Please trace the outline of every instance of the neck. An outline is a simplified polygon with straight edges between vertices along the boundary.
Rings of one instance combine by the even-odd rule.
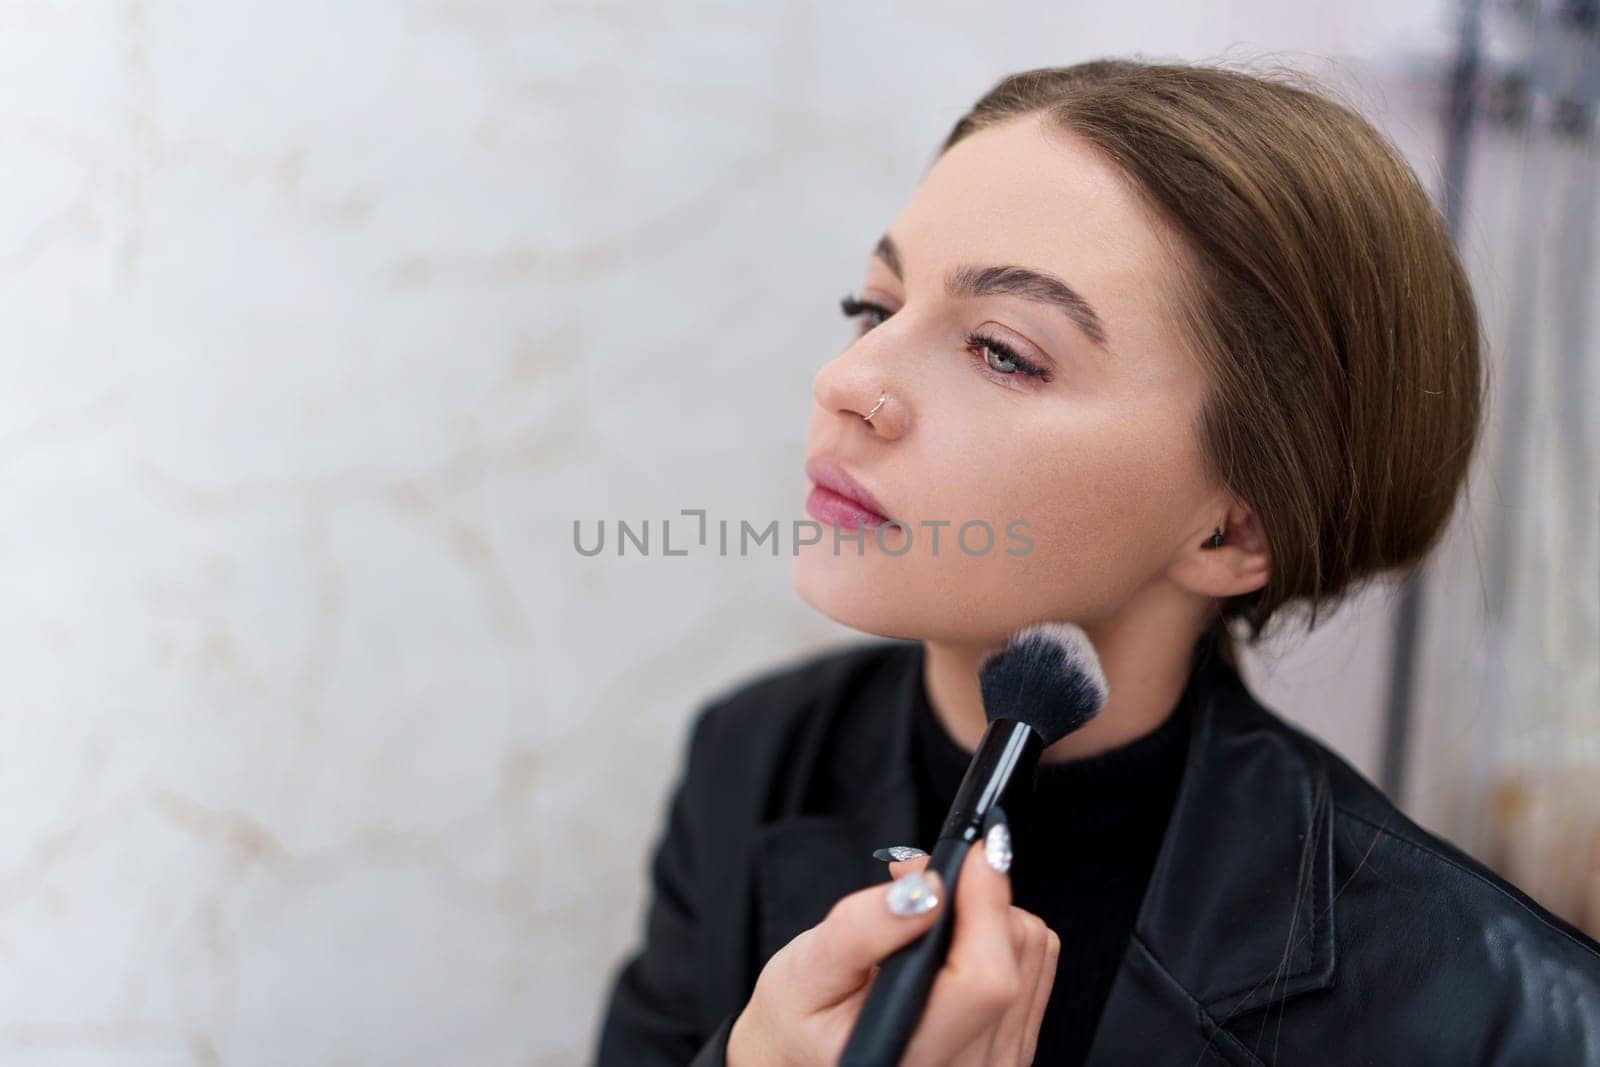
[[[1080,623],[1093,644],[1106,678],[1109,696],[1099,715],[1041,752],[1041,764],[1087,758],[1123,746],[1157,729],[1174,710],[1189,676],[1192,650],[1204,623],[1203,607],[1169,589],[1151,585],[1130,601],[1118,615],[1091,625]],[[953,643],[925,640],[924,683],[931,707],[949,735],[969,751],[975,751],[988,724],[978,680],[978,666],[984,656],[1002,646]]]

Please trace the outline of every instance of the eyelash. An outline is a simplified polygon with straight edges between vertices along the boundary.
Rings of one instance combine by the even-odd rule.
[[[1010,377],[1021,375],[1037,378],[1042,382],[1051,382],[1052,376],[1048,370],[1037,366],[1018,355],[1013,348],[999,339],[974,331],[964,339],[968,347],[992,350],[1018,369],[1009,373],[995,370],[984,361],[985,369],[1001,377]],[[841,307],[846,318],[854,318],[869,312],[875,313],[885,320],[894,314],[875,302],[859,300],[853,295],[847,295],[841,299]],[[873,326],[863,325],[859,333],[868,332]]]

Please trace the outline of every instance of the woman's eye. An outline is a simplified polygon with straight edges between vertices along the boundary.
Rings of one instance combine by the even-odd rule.
[[[1009,359],[1000,355],[991,347],[984,345],[983,350],[986,361],[991,368],[1001,373],[1014,373],[1018,367]]]
[[[863,322],[860,332],[864,333],[886,320],[894,313],[874,302],[860,300],[851,295],[847,295],[841,299],[841,307],[845,316],[849,318],[866,315],[870,318],[875,317],[876,321]]]
[[[1053,377],[1049,371],[1032,363],[1018,355],[1008,344],[975,331],[965,338],[967,349],[978,351],[991,374],[1006,377],[1032,377],[1048,383]],[[848,294],[839,301],[842,311],[847,318],[865,317],[857,336],[862,335],[881,324],[895,313],[872,301],[862,300]]]
[[[1024,376],[1036,378],[1043,382],[1049,382],[1053,376],[1049,371],[1022,358],[1008,344],[976,332],[966,338],[967,347],[978,351],[989,369],[1001,376]]]

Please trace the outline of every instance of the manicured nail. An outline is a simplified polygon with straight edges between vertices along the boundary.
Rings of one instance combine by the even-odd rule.
[[[886,903],[890,912],[899,916],[908,916],[925,913],[939,904],[937,873],[918,871],[908,874],[894,881],[887,891]]]
[[[873,857],[884,862],[895,861],[902,861],[928,855],[924,850],[911,846],[904,846],[899,845],[876,849],[873,853]]]
[[[1013,855],[1011,839],[1003,811],[996,805],[990,812],[987,818],[988,827],[984,841],[985,857],[991,868],[1001,873],[1007,873],[1012,863]]]

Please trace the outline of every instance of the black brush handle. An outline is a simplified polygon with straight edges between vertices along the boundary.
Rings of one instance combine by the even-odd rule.
[[[839,1060],[839,1067],[895,1067],[922,1016],[933,981],[945,962],[953,932],[955,893],[959,872],[978,831],[970,830],[970,835],[940,837],[924,870],[937,870],[942,880],[942,905],[933,925],[915,940],[888,956],[880,965],[849,1040]]]
[[[896,1067],[925,1009],[928,993],[947,956],[953,931],[957,881],[969,848],[986,832],[995,817],[1004,818],[1003,803],[1010,803],[1018,793],[1031,794],[1042,742],[1038,733],[1022,721],[992,717],[963,778],[925,870],[937,871],[943,882],[944,901],[933,925],[915,940],[887,957],[880,965],[839,1062],[839,1067]]]

